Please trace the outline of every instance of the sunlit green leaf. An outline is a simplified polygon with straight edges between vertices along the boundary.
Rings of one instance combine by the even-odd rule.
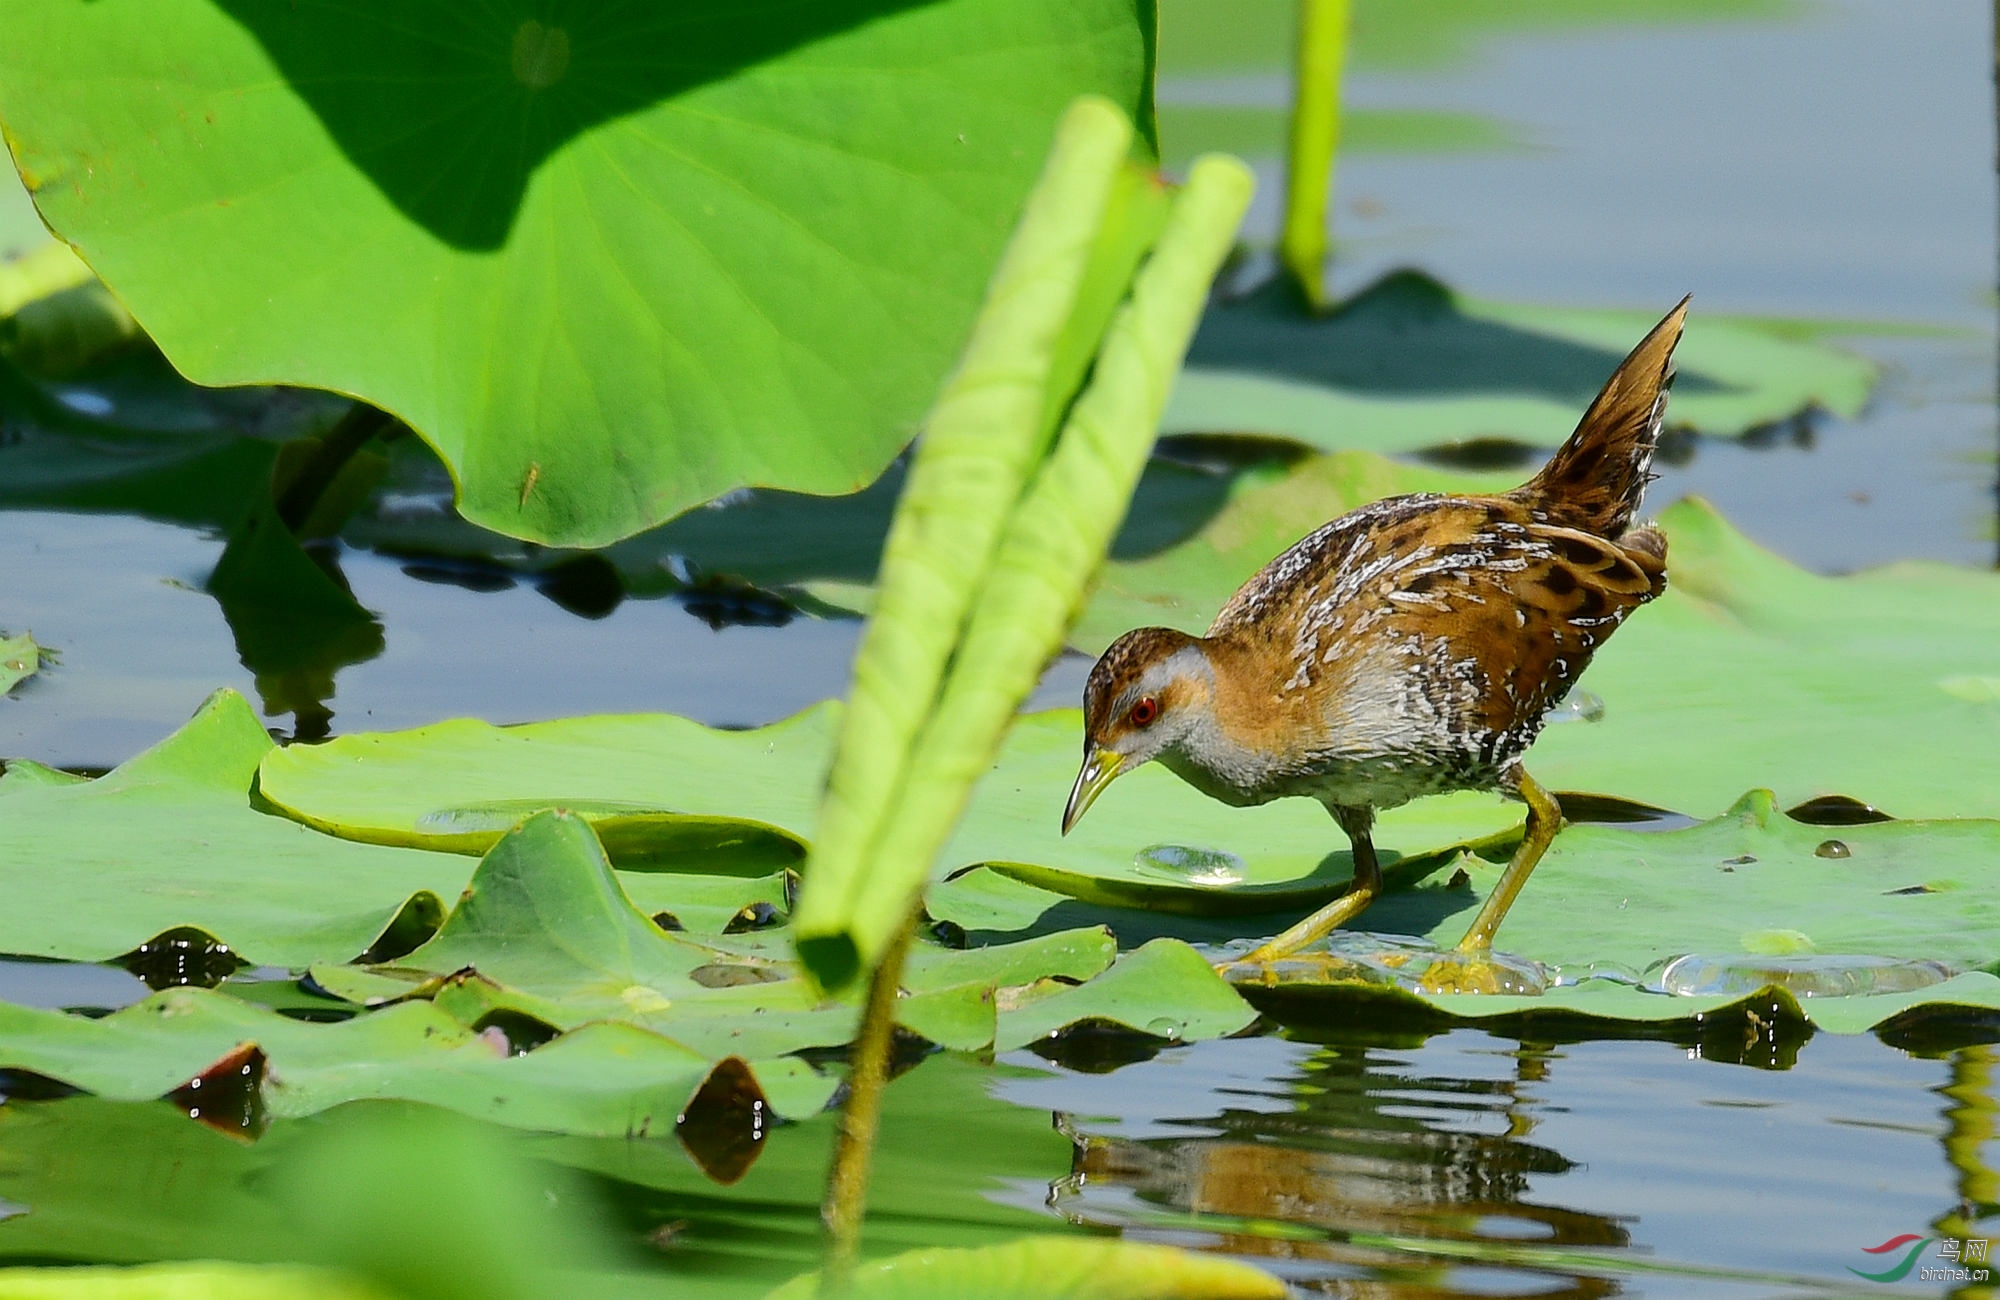
[[[540,808],[565,808],[592,823],[614,858],[655,859],[694,832],[697,845],[748,841],[756,834],[802,844],[816,817],[816,789],[840,715],[839,705],[827,703],[773,725],[749,731],[723,731],[670,715],[623,715],[563,719],[507,729],[463,718],[401,733],[358,733],[321,745],[271,751],[258,779],[263,797],[310,825],[352,838],[469,853],[483,852],[526,815]],[[752,824],[709,831],[680,820],[688,814]]]
[[[115,1100],[147,1100],[180,1088],[247,1045],[255,1045],[269,1062],[261,1097],[272,1117],[308,1115],[363,1097],[417,1100],[513,1126],[556,1131],[611,1134],[668,1131],[715,1065],[714,1059],[632,1024],[588,1024],[522,1055],[512,1055],[505,1039],[472,1031],[424,1001],[406,1003],[330,1025],[304,1022],[208,990],[171,989],[100,1019],[0,1004],[0,1067],[27,1070]],[[780,1114],[810,1115],[824,1105],[834,1086],[794,1060],[751,1067],[769,1078],[764,1094]],[[211,1089],[226,1090],[229,1080],[209,1081]]]
[[[207,1261],[188,1264],[161,1264],[132,1267],[79,1267],[0,1269],[0,1294],[12,1300],[355,1300],[394,1300],[392,1294],[336,1271],[291,1265],[249,1265]]]
[[[456,468],[466,515],[515,535],[604,543],[748,481],[840,492],[871,479],[903,443],[951,358],[1062,105],[1092,89],[1146,114],[1151,10],[1128,1],[859,3],[752,13],[714,5],[689,16],[646,9],[577,11],[560,21],[518,0],[473,15],[440,0],[378,13],[325,4],[276,7],[230,2],[156,13],[143,4],[9,4],[0,101],[17,161],[46,218],[74,242],[184,372],[205,383],[291,382],[360,394],[418,427]]]
[[[1039,985],[1002,1009],[996,1047],[1018,1047],[1082,1021],[1109,1023],[1170,1041],[1211,1038],[1240,1031],[1254,1020],[1257,1013],[1217,976],[1207,961],[1186,945],[1172,940],[1156,940],[1125,956],[1104,975],[1079,986]]]
[[[231,691],[215,695],[186,727],[98,780],[86,783],[9,785],[6,816],[0,818],[0,888],[11,904],[0,912],[0,951],[81,960],[106,960],[174,927],[193,926],[225,941],[253,962],[282,966],[351,958],[366,949],[413,896],[453,899],[470,875],[470,863],[458,856],[354,844],[251,809],[249,791],[259,761],[274,746],[246,703]]]
[[[1555,841],[1499,931],[1498,949],[1543,963],[1568,985],[1538,996],[1414,993],[1461,1016],[1564,1011],[1627,1020],[1681,1020],[1755,997],[1774,984],[1793,999],[1788,1011],[1844,1033],[1867,1029],[1915,1005],[2000,1007],[2000,889],[1986,868],[2000,853],[2000,820],[1891,821],[1836,827],[1807,825],[1780,814],[1768,791],[1754,791],[1723,816],[1684,830],[1643,832],[1593,825],[1568,827]],[[1418,888],[1384,896],[1353,924],[1367,935],[1342,935],[1337,953],[1366,955],[1370,935],[1415,936],[1445,947],[1457,941],[1499,866],[1467,857],[1472,879],[1461,885],[1434,876]],[[1356,976],[1350,964],[1309,954],[1274,967],[1270,979],[1283,989]],[[1412,979],[1393,979],[1409,997]]]
[[[5,770],[0,772],[0,793],[9,793],[46,786],[69,786],[83,783],[87,778],[26,759],[11,759],[6,761]]]
[[[825,997],[802,980],[784,930],[702,938],[664,933],[630,902],[582,819],[567,814],[539,814],[506,836],[485,857],[454,911],[432,940],[385,968],[315,965],[309,974],[316,988],[364,1007],[425,998],[463,1026],[488,1025],[498,1013],[529,1018],[555,1032],[606,1019],[650,1028],[712,1059],[731,1054],[760,1060],[805,1048],[838,1046],[851,1040],[860,1013],[859,996]],[[962,951],[921,945],[913,953],[896,1010],[898,1023],[942,1046],[982,1049],[994,1040],[995,990],[1048,979],[1087,980],[1110,965],[1116,946],[1100,928],[1047,935],[1022,942]]]
[[[847,1293],[859,1300],[921,1300],[943,1295],[978,1300],[1279,1300],[1290,1292],[1279,1278],[1237,1261],[1145,1242],[1040,1236],[1001,1246],[968,1249],[932,1248],[869,1263],[858,1270]],[[820,1294],[817,1274],[803,1276],[771,1293],[769,1300],[807,1300]]]
[[[0,631],[0,695],[4,695],[20,683],[40,671],[45,657],[45,650],[35,642],[31,634],[25,632],[11,635]]]

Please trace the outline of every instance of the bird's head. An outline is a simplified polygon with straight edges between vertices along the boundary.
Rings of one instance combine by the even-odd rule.
[[[1118,775],[1150,761],[1186,738],[1213,697],[1213,672],[1199,640],[1176,630],[1149,626],[1129,632],[1113,643],[1093,666],[1084,693],[1084,760],[1063,814],[1062,831],[1066,835],[1106,786]]]

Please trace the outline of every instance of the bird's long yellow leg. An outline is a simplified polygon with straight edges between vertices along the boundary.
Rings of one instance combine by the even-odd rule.
[[[1523,840],[1512,856],[1499,882],[1485,901],[1469,929],[1456,946],[1457,952],[1470,954],[1487,952],[1507,912],[1520,892],[1530,874],[1553,840],[1562,823],[1562,810],[1556,798],[1523,770],[1516,769],[1515,790],[1527,804],[1528,810]]]
[[[1353,880],[1346,891],[1326,905],[1239,959],[1244,964],[1266,964],[1290,955],[1329,933],[1364,910],[1381,893],[1382,877],[1368,827],[1371,819],[1363,809],[1358,815],[1343,815],[1347,810],[1336,810],[1335,814],[1349,835],[1353,852]]]

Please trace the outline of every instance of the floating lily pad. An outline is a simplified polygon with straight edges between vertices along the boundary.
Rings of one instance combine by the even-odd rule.
[[[1327,317],[1307,317],[1290,302],[1287,286],[1275,283],[1242,300],[1217,306],[1205,317],[1162,423],[1162,433],[1252,433],[1290,438],[1318,448],[1398,452],[1479,438],[1501,438],[1549,448],[1559,444],[1634,341],[1643,336],[1667,304],[1640,311],[1570,310],[1473,301],[1416,272],[1389,275]],[[1691,320],[1676,357],[1679,372],[1669,418],[1718,437],[1736,435],[1816,406],[1851,418],[1875,383],[1872,363],[1818,341],[1836,330],[1802,323],[1699,315]]]
[[[220,692],[180,731],[96,781],[81,783],[7,785],[6,815],[0,818],[0,890],[11,902],[0,913],[0,952],[91,961],[109,959],[175,927],[194,927],[222,939],[255,963],[299,967],[316,960],[347,960],[368,948],[412,898],[454,899],[471,872],[461,857],[350,843],[251,808],[249,792],[259,761],[274,746],[247,704],[234,692]]]
[[[212,991],[185,988],[169,990],[98,1020],[0,1004],[0,1067],[26,1070],[114,1100],[150,1099],[173,1093],[249,1043],[269,1062],[261,1097],[270,1117],[307,1115],[362,1097],[416,1100],[518,1127],[591,1134],[667,1133],[715,1066],[715,1060],[635,1025],[593,1023],[523,1055],[511,1055],[506,1043],[469,1030],[427,1003],[408,1003],[332,1025],[302,1022]],[[772,1107],[783,1115],[815,1114],[830,1097],[834,1083],[793,1059],[753,1067]]]
[[[1164,1245],[1116,1240],[1039,1236],[996,1247],[926,1249],[864,1264],[857,1270],[846,1293],[858,1300],[921,1300],[946,1295],[971,1300],[1279,1300],[1291,1293],[1281,1280],[1247,1264]],[[821,1294],[818,1274],[808,1274],[772,1292],[766,1300],[808,1300]]]
[[[1257,1013],[1217,975],[1208,962],[1185,944],[1170,940],[1156,940],[1125,956],[1106,973],[1082,985],[1040,984],[1013,999],[1002,1011],[995,1048],[1019,1047],[1081,1021],[1107,1023],[1171,1042],[1226,1036],[1246,1028]]]
[[[12,635],[0,631],[0,695],[4,695],[20,683],[40,671],[46,654],[45,650],[34,641],[31,634],[25,632]]]
[[[696,939],[662,932],[628,901],[584,820],[570,815],[541,813],[510,833],[486,855],[449,919],[431,940],[385,969],[316,965],[310,975],[317,988],[365,1007],[424,998],[465,1026],[491,1024],[496,1014],[531,1018],[554,1032],[606,1019],[645,1026],[711,1057],[734,1055],[762,1059],[809,1047],[839,1046],[851,1040],[860,1014],[860,994],[828,999],[801,979],[784,931]],[[1112,963],[1116,944],[1103,930],[1080,930],[1010,944],[960,951],[920,945],[913,951],[896,1012],[899,1023],[936,1043],[963,1049],[985,1048],[995,1039],[995,991],[1050,978],[1087,981]]]
[[[1726,1007],[1770,1002],[1775,987],[1781,1011],[1843,1033],[1868,1029],[1915,1006],[2000,1009],[2000,890],[1987,867],[2000,853],[2000,820],[1892,821],[1836,828],[1804,825],[1780,814],[1769,791],[1753,791],[1722,817],[1681,831],[1637,832],[1606,826],[1572,826],[1557,838],[1503,924],[1497,949],[1545,964],[1563,984],[1539,995],[1435,994],[1379,970],[1374,988],[1346,983],[1357,973],[1349,962],[1310,951],[1272,967],[1267,978],[1282,996],[1317,986],[1325,997],[1417,999],[1460,1016],[1569,1013],[1635,1021],[1678,1021]],[[1473,879],[1465,886],[1433,878],[1416,889],[1387,894],[1352,924],[1366,934],[1342,935],[1339,953],[1356,954],[1373,935],[1454,944],[1498,874],[1498,865],[1467,858]],[[1399,950],[1384,944],[1392,968]]]
[[[53,786],[71,786],[84,783],[88,778],[25,759],[8,759],[0,773],[0,794],[15,792],[30,788]]]
[[[580,717],[505,729],[465,718],[399,733],[358,733],[321,745],[275,750],[258,778],[262,797],[311,826],[350,838],[468,853],[486,852],[515,823],[539,808],[566,808],[592,823],[614,858],[651,856],[694,833],[697,844],[729,846],[758,836],[802,843],[817,814],[817,789],[838,720],[838,705],[827,704],[752,731],[725,731],[669,714]],[[689,822],[688,815],[739,823]]]
[[[917,7],[885,1],[761,12],[712,5],[686,17],[642,9],[575,11],[559,22],[519,2],[474,14],[438,1],[385,12],[231,3],[176,9],[169,21],[118,5],[12,3],[0,81],[9,146],[46,219],[77,246],[183,371],[204,384],[289,382],[359,394],[417,427],[456,468],[467,517],[517,535],[587,544],[611,541],[748,481],[843,492],[873,477],[906,440],[948,365],[1063,105],[1093,90],[1147,116],[1151,9],[1122,0],[959,0]]]

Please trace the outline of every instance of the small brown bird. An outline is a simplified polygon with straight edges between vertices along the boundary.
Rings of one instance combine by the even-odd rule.
[[[1155,758],[1204,794],[1241,807],[1296,794],[1323,802],[1352,843],[1354,882],[1341,897],[1249,954],[1246,963],[1267,963],[1299,950],[1360,912],[1380,892],[1381,878],[1370,832],[1375,813],[1424,795],[1464,789],[1497,789],[1528,804],[1524,839],[1457,949],[1479,959],[1562,821],[1560,805],[1520,765],[1548,713],[1630,611],[1664,591],[1667,539],[1652,526],[1631,527],[1661,425],[1687,304],[1684,298],[1619,365],[1567,441],[1533,479],[1503,496],[1416,494],[1379,500],[1321,526],[1266,566],[1226,603],[1203,638],[1155,626],[1126,633],[1099,658],[1086,684],[1084,760],[1062,819],[1065,834],[1116,776]]]

